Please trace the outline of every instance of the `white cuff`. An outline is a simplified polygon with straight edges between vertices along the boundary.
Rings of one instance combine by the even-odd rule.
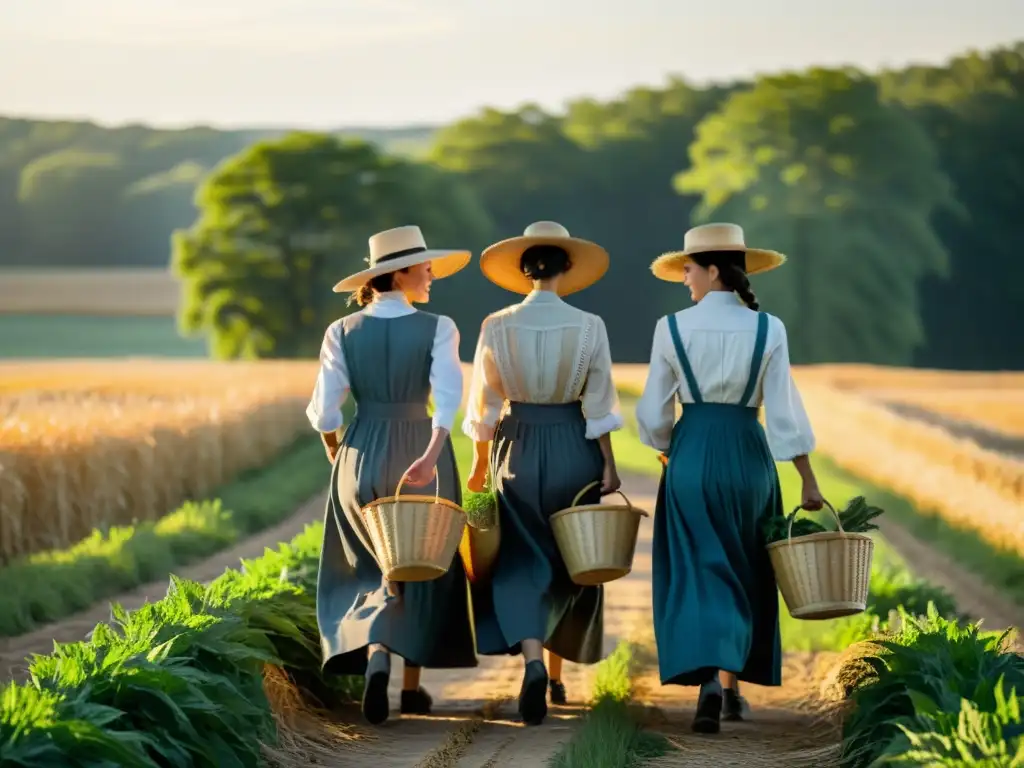
[[[451,413],[442,413],[435,409],[435,412],[432,418],[432,427],[435,429],[442,428],[451,433],[454,425],[455,418],[455,414]]]
[[[585,437],[589,440],[593,440],[611,432],[621,429],[624,423],[623,418],[620,413],[612,412],[605,416],[597,419],[586,419],[586,430]]]
[[[334,432],[343,426],[344,420],[340,409],[334,410],[324,414],[319,413],[312,401],[306,408],[306,415],[312,427],[316,430],[322,433],[327,433]]]
[[[475,442],[488,442],[493,440],[496,429],[495,425],[488,425],[481,422],[472,420],[467,417],[462,424],[462,429],[463,433]]]

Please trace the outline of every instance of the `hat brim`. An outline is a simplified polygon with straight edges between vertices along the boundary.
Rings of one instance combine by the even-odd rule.
[[[600,280],[608,270],[610,261],[608,252],[602,247],[592,242],[578,238],[526,236],[519,236],[495,243],[483,251],[480,260],[481,270],[487,279],[506,290],[523,295],[531,293],[534,289],[533,281],[524,275],[520,268],[520,258],[527,248],[537,245],[549,245],[561,247],[569,254],[571,265],[568,271],[562,275],[557,291],[561,297],[584,289]]]
[[[714,249],[671,252],[660,255],[651,265],[651,270],[656,278],[669,282],[683,282],[685,278],[684,266],[695,254],[716,252],[722,248]],[[755,275],[770,271],[780,266],[786,262],[786,256],[775,251],[760,249],[736,247],[730,247],[729,251],[740,251],[746,253],[746,266],[745,270],[748,275]]]
[[[395,272],[415,265],[430,262],[433,279],[443,279],[456,273],[468,265],[471,259],[471,252],[464,250],[438,250],[428,250],[391,260],[351,275],[335,284],[333,292],[340,293],[357,291],[374,278],[381,275]]]

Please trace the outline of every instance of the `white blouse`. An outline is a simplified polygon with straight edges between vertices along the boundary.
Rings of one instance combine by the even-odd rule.
[[[696,305],[675,314],[679,333],[704,402],[739,404],[747,383],[756,339],[757,313],[746,307],[733,292],[710,292]],[[775,460],[784,461],[812,452],[815,446],[815,437],[800,396],[792,377],[785,326],[778,318],[769,315],[766,344],[754,394],[747,406],[765,405],[765,427],[770,448]],[[643,443],[660,451],[668,450],[676,415],[676,400],[683,404],[694,402],[673,344],[667,316],[656,325],[647,380],[636,410],[640,438]]]
[[[320,355],[320,367],[313,394],[305,412],[313,428],[321,432],[332,432],[344,425],[340,408],[347,398],[350,388],[349,376],[341,341],[343,320],[338,320],[329,326],[325,334]],[[463,374],[458,352],[460,336],[454,321],[445,316],[439,316],[434,340],[430,373],[430,382],[434,404],[433,427],[451,431],[462,400],[463,390]],[[397,318],[417,312],[400,290],[379,294],[372,303],[362,309],[360,313],[379,318]]]
[[[479,443],[492,440],[505,402],[560,404],[581,401],[586,423],[586,439],[595,439],[621,427],[623,423],[618,397],[612,378],[612,363],[606,328],[602,318],[569,305],[551,291],[533,291],[522,302],[490,315],[483,323],[475,355],[466,414],[462,427],[465,434]]]

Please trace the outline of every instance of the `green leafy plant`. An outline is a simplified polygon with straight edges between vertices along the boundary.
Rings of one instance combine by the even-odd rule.
[[[466,513],[468,525],[478,529],[485,530],[491,529],[498,525],[498,502],[496,492],[488,487],[481,492],[465,491],[463,499],[463,508]]]
[[[1013,689],[1006,694],[1002,677],[995,684],[993,691],[995,706],[994,711],[983,711],[981,707],[969,699],[961,699],[959,710],[948,712],[940,709],[937,703],[922,694],[915,697],[916,715],[898,724],[904,738],[895,740],[889,750],[877,762],[883,765],[972,766],[1024,766],[1024,740],[1020,737],[1024,729],[1021,714],[1021,700]]]
[[[320,655],[315,610],[315,580],[322,525],[311,525],[292,542],[225,573],[207,587],[173,577],[166,598],[129,613],[115,606],[111,624],[98,624],[88,641],[57,646],[52,654],[33,659],[29,684],[8,686],[0,699],[0,765],[38,768],[126,766],[144,768],[255,768],[262,764],[261,743],[275,743],[274,719],[263,686],[263,666],[276,664],[326,702],[331,697],[353,697],[359,689],[359,679],[348,678],[329,684],[320,678]]]
[[[858,674],[850,684],[853,708],[844,725],[842,763],[845,768],[858,768],[874,765],[883,758],[890,759],[911,749],[913,742],[907,731],[920,735],[917,742],[932,750],[940,743],[921,734],[953,732],[952,720],[937,713],[963,713],[965,700],[971,702],[974,711],[1008,717],[1006,706],[1000,704],[1003,688],[997,688],[997,680],[1015,690],[1024,690],[1024,658],[1008,651],[1007,633],[982,633],[976,624],[965,625],[941,616],[934,606],[929,606],[927,616],[917,618],[900,608],[899,630],[871,642],[868,653],[858,658]],[[965,745],[974,741],[979,748],[988,738],[965,731],[956,737]],[[971,715],[967,713],[965,723],[970,724]]]
[[[827,528],[817,520],[807,517],[796,519],[801,510],[797,509],[787,516],[770,518],[765,525],[766,543],[785,540],[791,535],[794,538],[838,529],[833,527]],[[871,521],[884,513],[882,509],[868,504],[864,496],[857,496],[850,500],[844,508],[838,512],[838,517],[844,531],[848,533],[866,533],[879,527]],[[790,524],[793,530],[790,534]]]

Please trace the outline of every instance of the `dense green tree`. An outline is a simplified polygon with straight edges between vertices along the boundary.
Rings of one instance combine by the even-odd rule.
[[[720,110],[702,121],[691,149],[692,167],[676,179],[681,192],[702,194],[697,220],[720,216],[742,222],[751,241],[788,253],[792,263],[767,284],[770,309],[787,320],[794,359],[805,361],[855,361],[905,365],[924,340],[916,286],[925,275],[939,273],[946,269],[946,254],[928,219],[937,206],[952,203],[948,181],[938,168],[934,148],[922,130],[903,111],[883,104],[875,81],[855,71],[817,69],[806,73],[763,78],[748,90],[730,95]]]
[[[925,366],[976,369],[1024,369],[1024,345],[1012,330],[1019,326],[1020,309],[1024,301],[1024,261],[1020,253],[1024,238],[1024,217],[1019,213],[1024,195],[1024,44],[958,57],[945,67],[916,67],[880,76],[885,97],[908,108],[937,147],[943,168],[952,181],[962,209],[938,209],[932,219],[952,257],[949,279],[927,278],[922,285],[922,316],[930,343],[917,354],[916,362]]]
[[[344,300],[331,292],[331,286],[341,275],[358,270],[366,259],[367,239],[374,231],[419,221],[430,243],[454,242],[458,238],[487,238],[487,215],[451,181],[433,169],[382,155],[371,145],[358,141],[342,141],[324,134],[295,133],[278,140],[260,142],[222,164],[200,187],[197,198],[200,217],[190,229],[174,233],[172,264],[186,287],[179,323],[186,332],[207,334],[212,355],[218,358],[290,357],[317,355],[325,326],[344,312]]]

